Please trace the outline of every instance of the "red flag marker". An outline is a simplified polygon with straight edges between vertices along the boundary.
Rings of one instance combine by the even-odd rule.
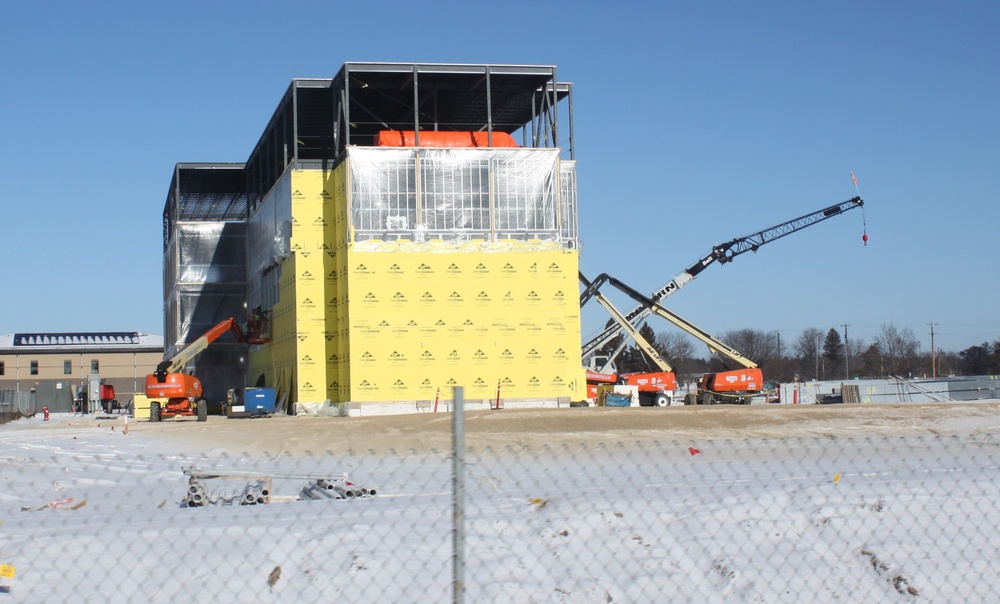
[[[701,453],[701,451],[700,450],[693,447],[689,447],[688,450],[691,455],[695,455]]]

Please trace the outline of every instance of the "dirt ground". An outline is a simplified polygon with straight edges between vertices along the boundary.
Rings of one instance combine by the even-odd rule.
[[[1000,401],[966,403],[835,405],[772,405],[650,408],[584,408],[506,409],[494,411],[470,411],[465,414],[466,445],[470,448],[534,447],[602,443],[697,442],[719,439],[732,439],[890,436],[991,433],[1000,431]],[[451,449],[453,417],[451,413],[420,413],[404,415],[352,417],[281,416],[251,419],[231,419],[212,415],[202,424],[191,418],[176,418],[157,423],[134,419],[129,422],[130,437],[169,446],[174,441],[189,453],[297,455],[309,452],[347,454],[447,451]],[[97,418],[76,416],[53,425],[33,424],[39,429],[87,429],[103,421]],[[109,421],[120,427],[124,420],[120,418],[104,421],[107,430]]]

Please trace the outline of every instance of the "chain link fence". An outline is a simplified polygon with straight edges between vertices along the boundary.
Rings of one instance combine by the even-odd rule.
[[[482,446],[473,439],[456,451],[286,455],[166,454],[137,440],[114,439],[124,428],[118,423],[99,437],[39,436],[37,430],[0,431],[0,602],[333,602],[994,602],[1000,600],[999,440],[995,435],[756,439],[656,442],[603,442],[591,435],[565,445]],[[457,443],[465,437],[456,415]]]
[[[35,414],[35,395],[33,392],[4,389],[0,391],[0,425],[21,417],[29,417]]]

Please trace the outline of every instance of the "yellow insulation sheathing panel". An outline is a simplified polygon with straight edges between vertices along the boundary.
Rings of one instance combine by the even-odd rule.
[[[337,191],[333,171],[295,171],[292,175],[292,228],[291,249],[295,258],[294,384],[299,402],[319,402],[327,399],[338,400],[330,391],[331,382],[328,365],[331,361],[330,343],[335,341],[338,325],[328,323],[327,310],[331,298],[328,294],[331,271],[336,271],[337,243],[334,239],[337,203],[334,198]],[[341,196],[340,205],[344,205],[343,190]]]
[[[324,311],[326,354],[327,397],[333,402],[345,402],[349,400],[349,369],[347,283],[346,277],[347,237],[348,228],[346,182],[346,163],[325,177],[324,185],[332,199],[331,212],[328,216],[324,237],[325,248],[325,304]]]
[[[350,321],[351,399],[358,402],[431,399],[439,388],[463,386],[467,398],[494,398],[499,384],[502,398],[551,399],[562,397],[578,398],[583,379],[579,359],[579,308],[576,302],[578,256],[574,250],[542,249],[532,245],[485,245],[458,250],[453,244],[431,243],[409,245],[407,251],[348,252],[348,268]]]

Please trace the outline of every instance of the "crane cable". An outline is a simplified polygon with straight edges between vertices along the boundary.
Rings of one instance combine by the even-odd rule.
[[[862,239],[865,246],[867,245],[869,238],[867,234],[866,223],[865,208],[862,204],[861,211],[862,209],[863,235]],[[858,182],[856,177],[852,170],[850,171],[850,175],[856,190],[858,197],[861,197],[860,192],[858,186]]]

